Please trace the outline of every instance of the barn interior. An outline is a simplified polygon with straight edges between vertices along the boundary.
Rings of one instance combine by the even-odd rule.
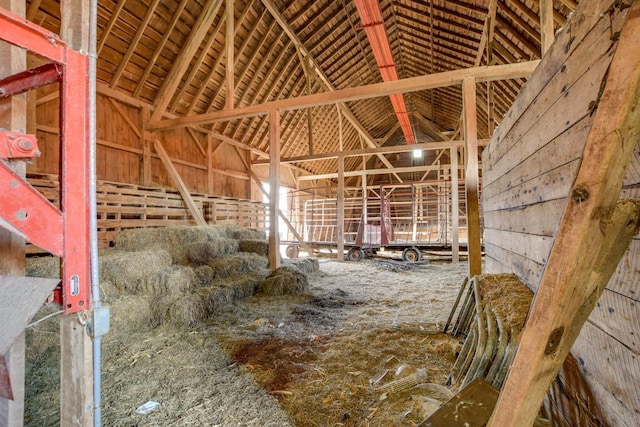
[[[640,2],[633,0],[138,0],[0,0],[0,339],[0,426],[236,425],[241,426],[637,426],[640,412],[640,304],[640,109]]]

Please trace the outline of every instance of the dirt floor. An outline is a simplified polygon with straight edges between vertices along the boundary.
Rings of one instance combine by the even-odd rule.
[[[357,263],[342,263],[321,259],[319,271],[309,276],[310,290],[305,294],[293,296],[255,296],[235,301],[215,316],[190,328],[165,325],[134,330],[115,327],[104,339],[103,376],[103,425],[111,426],[415,426],[452,394],[444,385],[460,345],[459,341],[439,333],[466,274],[466,265],[436,262],[408,265],[397,261],[375,259]],[[58,354],[57,321],[55,317],[28,329],[27,395],[25,425],[30,426],[58,426]],[[136,414],[136,409],[147,401],[159,402],[159,407],[146,415]],[[403,389],[418,382],[418,387]]]

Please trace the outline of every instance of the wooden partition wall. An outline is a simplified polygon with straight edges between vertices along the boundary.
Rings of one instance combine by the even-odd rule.
[[[154,138],[160,140],[189,190],[193,192],[246,199],[251,199],[250,176],[244,163],[249,163],[248,152],[211,138],[212,148],[208,148],[209,140],[207,134],[191,129],[177,129],[154,134],[144,131],[145,117],[148,113],[146,105],[118,94],[99,84],[97,100],[97,142],[96,167],[98,180],[148,186],[173,186],[170,176],[152,148]],[[58,99],[50,87],[37,92],[35,111],[31,114],[42,156],[28,166],[28,172],[32,173],[57,175],[59,166],[58,150],[59,138],[59,121],[57,105]]]
[[[615,50],[617,37],[627,17],[628,9],[619,8],[610,0],[602,2],[584,2],[563,31],[506,116],[483,155],[486,268],[488,273],[513,272],[533,290],[537,289],[579,166],[601,92],[601,83],[605,78]],[[568,359],[551,389],[546,406],[555,424],[560,426],[591,425],[637,426],[640,410],[640,390],[636,384],[640,375],[640,314],[638,297],[640,290],[640,238],[636,236],[571,350],[573,358]],[[640,198],[640,144],[636,149],[624,182],[621,198]]]

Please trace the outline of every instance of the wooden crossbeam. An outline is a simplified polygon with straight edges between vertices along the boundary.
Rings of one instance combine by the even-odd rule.
[[[465,78],[473,77],[479,82],[528,77],[538,65],[539,60],[511,64],[474,67],[398,80],[314,94],[279,100],[227,110],[160,121],[153,117],[147,128],[156,131],[183,127],[191,125],[201,124],[232,120],[266,114],[271,110],[293,110],[311,107],[379,97],[397,93],[402,93],[460,85]]]
[[[629,202],[617,204],[624,177],[640,135],[640,114],[636,111],[640,99],[640,52],[637,48],[637,42],[640,38],[640,2],[635,2],[631,8],[608,72],[577,175],[539,286],[523,332],[519,348],[504,385],[489,426],[511,427],[532,425],[540,408],[543,398],[575,341],[583,325],[613,273],[631,238],[637,232],[640,219],[640,204]]]
[[[280,163],[296,163],[325,160],[342,156],[346,157],[367,156],[374,155],[380,153],[388,154],[397,153],[411,152],[415,150],[438,150],[453,147],[460,147],[464,145],[464,141],[460,140],[451,140],[447,141],[422,143],[409,145],[385,146],[376,148],[365,148],[357,150],[353,150],[325,153],[321,153],[310,155],[282,158]],[[486,139],[478,140],[478,146],[484,146],[490,141]],[[253,164],[267,164],[268,160],[254,160]]]

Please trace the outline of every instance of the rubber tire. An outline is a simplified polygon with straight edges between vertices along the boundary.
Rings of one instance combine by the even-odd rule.
[[[286,256],[290,259],[293,259],[298,258],[299,254],[299,249],[297,246],[293,245],[288,245],[285,251]]]
[[[358,262],[364,260],[366,256],[364,250],[363,250],[359,248],[351,247],[353,248],[350,248],[347,254],[347,259],[350,261]]]
[[[402,260],[406,262],[418,262],[422,260],[422,256],[421,252],[418,248],[414,247],[407,247],[409,248],[405,248],[402,254]]]

